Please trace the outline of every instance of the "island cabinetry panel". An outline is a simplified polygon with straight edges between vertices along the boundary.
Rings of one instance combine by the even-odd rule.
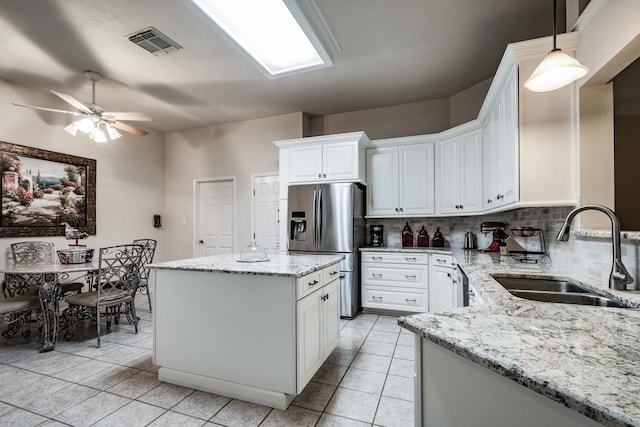
[[[363,252],[362,261],[362,303],[364,308],[409,312],[428,312],[429,263],[427,254],[375,252],[368,252]]]
[[[339,330],[339,263],[335,263],[298,278],[290,275],[246,274],[233,274],[217,271],[203,271],[164,269],[154,269],[155,278],[154,333],[153,353],[154,363],[160,365],[159,380],[211,392],[281,409],[285,409],[300,392],[337,345]]]
[[[433,141],[415,144],[406,144],[395,146],[381,146],[367,150],[367,180],[368,186],[367,209],[367,216],[373,217],[378,216],[386,217],[430,215],[435,213],[435,194],[434,145]]]

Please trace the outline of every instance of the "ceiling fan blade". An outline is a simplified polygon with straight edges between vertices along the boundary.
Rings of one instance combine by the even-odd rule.
[[[68,114],[68,115],[81,116],[86,115],[84,114],[79,112],[75,112],[69,111],[50,108],[27,105],[12,103],[13,105],[23,107],[53,112]]]
[[[103,112],[102,116],[106,118],[115,120],[136,121],[152,121],[151,117],[145,113],[139,112]]]
[[[116,121],[109,121],[109,122],[112,126],[125,132],[139,136],[144,136],[148,134],[149,133],[145,131],[124,123]]]
[[[81,112],[87,114],[91,114],[91,111],[83,104],[70,95],[58,92],[51,90],[51,92],[65,101],[73,106]]]

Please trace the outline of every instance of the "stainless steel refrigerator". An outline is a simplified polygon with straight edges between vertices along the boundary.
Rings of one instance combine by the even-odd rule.
[[[364,201],[365,193],[363,186],[353,183],[333,183],[327,184],[291,185],[288,190],[288,253],[340,254],[346,256],[340,265],[341,318],[352,318],[358,313],[360,306],[359,274],[360,266],[358,249],[365,245],[365,226],[364,221],[365,205]]]

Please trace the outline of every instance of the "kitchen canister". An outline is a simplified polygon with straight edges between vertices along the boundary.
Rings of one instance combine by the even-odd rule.
[[[444,238],[438,227],[432,239],[432,247],[444,247]]]
[[[402,235],[401,240],[402,238],[402,247],[413,247],[413,238],[414,238],[412,229],[411,228],[407,222],[404,228],[403,227]]]

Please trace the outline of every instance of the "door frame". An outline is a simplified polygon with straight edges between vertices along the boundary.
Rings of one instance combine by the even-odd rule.
[[[199,189],[201,184],[214,182],[231,181],[233,194],[233,209],[232,207],[234,221],[233,222],[233,251],[236,252],[237,236],[237,223],[236,219],[237,197],[236,187],[237,181],[235,175],[226,175],[228,176],[208,177],[195,178],[193,181],[193,224],[192,255],[193,259],[197,257],[198,243],[197,243],[200,221],[199,204],[200,200],[199,195]]]
[[[274,176],[278,177],[279,183],[280,184],[279,176],[279,172],[267,172],[263,173],[257,173],[251,174],[251,235],[251,239],[254,240],[255,232],[255,179],[258,178],[269,177]],[[280,216],[278,214],[278,221],[280,220]]]

